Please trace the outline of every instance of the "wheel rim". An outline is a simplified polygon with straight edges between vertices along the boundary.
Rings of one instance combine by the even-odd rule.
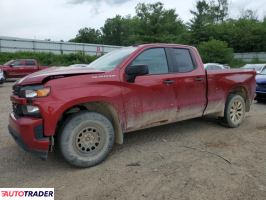
[[[230,110],[230,115],[231,121],[235,124],[237,124],[241,122],[244,115],[244,108],[243,103],[239,100],[235,100],[232,104]]]
[[[88,126],[84,128],[83,128],[78,132],[77,133],[74,140],[75,146],[79,153],[83,154],[87,154],[94,155],[98,153],[102,150],[104,142],[104,134],[103,130],[99,127],[95,126]]]

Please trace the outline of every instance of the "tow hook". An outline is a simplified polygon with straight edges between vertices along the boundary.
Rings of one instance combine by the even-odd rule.
[[[49,152],[53,152],[54,148],[54,137],[52,136],[51,135],[50,140]]]

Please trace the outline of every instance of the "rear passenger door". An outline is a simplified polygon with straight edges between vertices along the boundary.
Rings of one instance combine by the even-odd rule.
[[[178,120],[188,119],[190,118],[202,116],[204,110],[207,102],[206,95],[206,84],[205,71],[202,67],[198,66],[196,59],[193,56],[192,50],[184,48],[167,48],[171,53],[171,71],[175,74],[174,81],[174,88],[176,95],[176,102],[178,113]]]

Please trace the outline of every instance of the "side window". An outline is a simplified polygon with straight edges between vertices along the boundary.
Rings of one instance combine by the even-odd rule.
[[[154,49],[150,49],[146,50],[136,57],[132,64],[133,65],[143,64],[148,66],[149,70],[149,74],[164,74],[169,72],[168,67],[167,60],[164,48],[152,48]]]
[[[172,51],[172,53],[174,61],[174,72],[189,72],[194,70],[195,68],[194,64],[189,51],[188,49],[183,49],[173,48]]]
[[[25,63],[26,66],[35,66],[35,61],[33,60],[26,60]]]
[[[24,64],[23,61],[19,60],[17,60],[12,63],[12,64],[15,68],[17,66],[18,67],[23,65]]]

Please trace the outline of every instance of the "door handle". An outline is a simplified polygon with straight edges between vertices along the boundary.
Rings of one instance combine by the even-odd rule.
[[[195,81],[203,81],[205,79],[201,77],[197,77],[196,76]]]
[[[175,83],[175,81],[173,80],[164,80],[164,82],[163,80],[164,84],[169,85]]]

